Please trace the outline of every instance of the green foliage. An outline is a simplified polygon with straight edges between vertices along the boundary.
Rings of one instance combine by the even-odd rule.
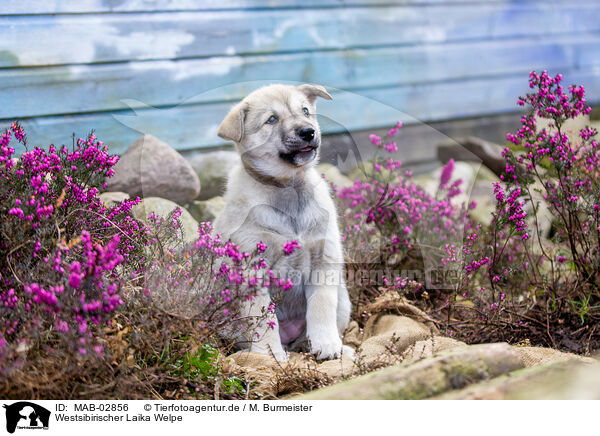
[[[205,344],[198,348],[195,352],[187,351],[180,357],[171,363],[167,363],[165,366],[172,375],[184,378],[191,381],[200,381],[205,383],[214,384],[221,383],[221,391],[227,394],[240,394],[246,392],[244,380],[238,377],[233,377],[223,378],[222,373],[222,367],[219,361],[219,352],[215,347]]]

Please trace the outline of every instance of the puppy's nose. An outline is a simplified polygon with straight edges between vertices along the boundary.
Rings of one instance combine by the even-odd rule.
[[[297,131],[298,136],[305,141],[308,142],[312,141],[314,137],[315,131],[313,128],[309,127],[303,127]]]

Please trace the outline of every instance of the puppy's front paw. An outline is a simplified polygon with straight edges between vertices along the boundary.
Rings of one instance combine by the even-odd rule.
[[[286,351],[282,350],[280,350],[276,352],[274,351],[272,355],[274,356],[277,361],[286,362],[290,361],[289,360],[289,355]]]
[[[345,356],[349,358],[353,361],[355,361],[355,350],[352,348],[346,345],[343,345],[342,348],[342,356]]]
[[[274,356],[277,361],[285,362],[289,361],[289,354],[281,347],[272,347],[268,345],[254,344],[250,347],[250,351],[259,353],[271,356]]]
[[[341,339],[336,335],[332,335],[331,337],[327,337],[321,338],[320,337],[310,338],[311,348],[311,354],[315,354],[316,358],[319,360],[332,359],[336,359],[341,356],[343,347]]]

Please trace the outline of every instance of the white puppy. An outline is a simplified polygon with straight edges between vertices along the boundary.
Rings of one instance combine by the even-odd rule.
[[[277,359],[287,360],[283,345],[292,350],[308,343],[310,351],[320,359],[336,358],[343,354],[353,357],[353,349],[342,345],[342,335],[349,322],[351,305],[343,276],[343,256],[335,206],[326,183],[314,168],[318,158],[321,136],[315,112],[316,97],[332,98],[323,87],[305,84],[300,86],[272,85],[256,90],[232,108],[218,129],[219,136],[234,142],[241,156],[241,164],[230,173],[225,197],[226,207],[215,222],[215,229],[226,239],[230,239],[244,251],[253,252],[260,241],[268,246],[264,256],[268,266],[283,276],[294,276],[294,287],[277,295],[276,317],[264,321],[277,321],[275,329],[261,328],[259,337],[252,338],[250,350],[265,353],[272,352]],[[243,305],[243,314],[251,317],[260,315],[273,299],[266,289],[256,299]],[[301,246],[290,255],[284,255],[283,244],[296,239]]]

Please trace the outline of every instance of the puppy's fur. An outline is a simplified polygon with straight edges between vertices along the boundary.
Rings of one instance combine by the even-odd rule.
[[[268,266],[284,276],[295,275],[293,288],[278,295],[275,329],[260,328],[261,336],[252,338],[250,350],[265,353],[272,352],[277,359],[287,360],[283,345],[292,350],[308,342],[311,351],[320,359],[336,358],[343,354],[353,357],[353,349],[342,345],[341,337],[349,322],[351,305],[346,287],[342,277],[343,256],[335,206],[326,183],[313,167],[318,160],[321,137],[315,113],[316,97],[331,99],[324,87],[306,84],[301,86],[271,85],[254,91],[232,109],[220,125],[218,133],[222,138],[234,141],[243,163],[230,173],[225,197],[226,207],[215,222],[215,228],[225,239],[229,238],[243,250],[250,252],[255,251],[258,241],[268,246],[264,256]],[[270,304],[272,297],[265,288],[257,298],[243,305],[244,316],[258,316]],[[289,256],[283,254],[283,243],[296,239],[302,246]]]

